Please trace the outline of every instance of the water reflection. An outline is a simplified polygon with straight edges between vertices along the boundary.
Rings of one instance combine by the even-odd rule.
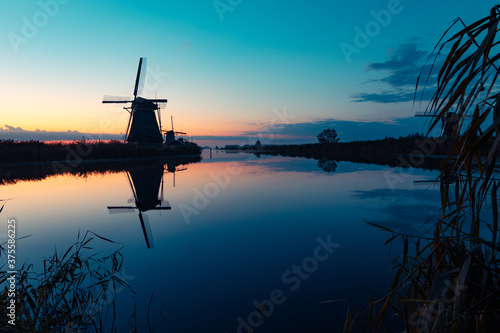
[[[258,332],[294,331],[307,332],[324,332],[341,331],[345,317],[346,303],[323,303],[329,300],[349,299],[356,304],[364,304],[367,297],[360,285],[366,285],[380,294],[387,289],[387,249],[381,246],[386,240],[386,234],[374,232],[364,221],[387,221],[402,228],[419,227],[426,216],[415,215],[420,212],[431,212],[434,206],[422,207],[427,200],[440,201],[422,189],[415,191],[413,180],[435,178],[435,173],[422,170],[409,171],[372,165],[327,161],[320,163],[330,174],[319,170],[318,160],[264,155],[213,153],[213,159],[186,166],[178,163],[131,165],[120,164],[112,171],[92,172],[84,175],[67,174],[47,177],[38,182],[19,181],[0,187],[0,199],[15,198],[6,205],[1,216],[16,215],[23,223],[18,235],[33,234],[19,245],[29,262],[40,262],[39,257],[52,254],[48,247],[66,248],[80,230],[89,230],[124,245],[122,255],[126,258],[127,276],[133,277],[132,286],[142,290],[134,296],[140,309],[147,309],[154,289],[156,295],[151,303],[151,323],[174,332],[236,332],[240,318],[248,319],[248,315],[256,311],[254,303],[268,299],[275,288],[286,292],[287,302],[276,307],[273,315],[265,319]],[[289,284],[283,282],[283,274],[312,255],[318,236],[324,239],[330,235],[333,242],[343,245],[307,279],[301,280],[301,288],[291,292]],[[229,166],[240,171],[229,178],[204,202],[199,199],[209,184],[219,184]],[[188,206],[201,212],[191,216],[191,224],[185,221],[182,208]],[[406,179],[391,189],[386,179],[388,174]],[[130,304],[121,298],[123,314],[128,313]],[[123,315],[119,318],[123,325],[118,331],[126,331],[127,318]],[[156,245],[147,222],[149,217]],[[138,326],[147,327],[146,321],[139,321]],[[109,215],[126,211],[125,215]]]
[[[337,161],[328,159],[320,158],[317,163],[317,166],[322,170],[326,172],[331,173],[335,172],[337,168]]]
[[[107,206],[109,214],[126,213],[132,213],[137,209],[139,219],[146,243],[148,249],[154,247],[154,243],[148,216],[142,213],[152,210],[171,210],[170,204],[164,200],[163,186],[164,166],[153,167],[131,170],[126,172],[128,181],[130,186],[133,197],[129,202],[134,202],[136,206]],[[160,197],[157,196],[160,191]]]
[[[171,205],[164,197],[164,178],[165,172],[173,174],[172,181],[172,186],[175,187],[175,173],[186,170],[186,167],[179,168],[177,163],[169,163],[152,166],[144,167],[136,167],[126,171],[127,178],[132,194],[132,198],[128,200],[128,203],[134,203],[134,206],[107,206],[109,214],[133,213],[137,210],[139,219],[145,240],[148,249],[154,248],[154,242],[148,216],[142,213],[154,210],[158,211],[171,210]]]

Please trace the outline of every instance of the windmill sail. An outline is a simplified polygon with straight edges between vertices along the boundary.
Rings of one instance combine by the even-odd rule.
[[[142,94],[144,86],[146,73],[147,72],[146,67],[147,69],[147,59],[145,58],[140,58],[138,70],[136,78],[136,81],[134,89],[134,98],[137,98],[137,96]]]
[[[130,97],[120,96],[111,96],[105,95],[103,98],[103,103],[129,103],[133,102],[134,98]]]

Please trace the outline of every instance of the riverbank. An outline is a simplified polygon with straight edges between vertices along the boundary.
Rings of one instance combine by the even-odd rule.
[[[443,162],[443,158],[447,153],[449,149],[449,143],[443,139],[435,138],[427,138],[422,135],[414,134],[406,137],[394,138],[387,138],[379,140],[315,144],[285,145],[273,145],[246,147],[232,147],[223,149],[226,151],[241,151],[258,155],[260,154],[311,158],[319,160],[348,161],[348,162],[383,165],[393,167],[416,167],[424,169],[440,169]]]
[[[121,141],[93,142],[82,140],[69,143],[48,143],[36,141],[24,141],[0,140],[0,164],[13,163],[47,163],[61,161],[70,165],[78,163],[82,161],[89,161],[130,159],[151,158],[160,158],[178,156],[199,156],[201,153],[201,149],[196,143],[187,143],[183,146],[176,146],[174,149],[143,146],[122,143]]]

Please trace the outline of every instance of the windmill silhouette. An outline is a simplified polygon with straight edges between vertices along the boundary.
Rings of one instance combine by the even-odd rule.
[[[167,99],[147,99],[139,96],[142,92],[144,86],[146,71],[146,58],[140,58],[134,89],[133,98],[129,97],[104,96],[102,103],[131,103],[131,107],[124,107],[130,114],[129,120],[125,134],[124,142],[135,143],[141,145],[152,145],[161,146],[163,143],[163,138],[161,132],[161,106],[168,102]]]
[[[138,210],[138,215],[139,219],[146,243],[147,248],[154,248],[154,243],[148,217],[145,212],[153,210],[171,210],[171,205],[163,198],[163,176],[166,168],[163,165],[132,170],[127,172],[127,177],[134,197],[128,202],[134,202],[136,206],[107,206],[109,214],[126,213],[132,213]],[[157,197],[160,191],[160,198]]]
[[[171,122],[172,130],[168,131],[165,131],[166,136],[165,143],[167,146],[178,145],[182,145],[184,141],[180,141],[175,139],[175,135],[179,134],[186,135],[186,133],[184,132],[174,131],[173,117],[171,115]]]

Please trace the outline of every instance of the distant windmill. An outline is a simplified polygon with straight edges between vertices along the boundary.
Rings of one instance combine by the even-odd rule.
[[[138,214],[144,236],[146,242],[147,248],[154,248],[154,243],[148,218],[143,212],[154,210],[170,210],[171,208],[170,204],[164,200],[163,193],[163,176],[165,171],[164,166],[134,170],[127,172],[127,176],[133,195],[133,199],[129,200],[129,202],[134,202],[136,206],[108,206],[108,210],[109,214],[124,213],[131,213],[138,209]],[[158,192],[161,192],[160,198],[158,198]]]
[[[146,58],[140,58],[138,70],[134,89],[133,98],[127,97],[104,96],[103,103],[131,103],[130,107],[123,108],[130,113],[130,116],[125,135],[125,141],[131,143],[136,143],[142,145],[154,145],[161,146],[163,142],[163,138],[161,132],[161,118],[160,105],[168,102],[167,99],[148,99],[137,96],[142,94],[145,79],[146,69]],[[158,122],[156,116],[156,112],[158,112]]]
[[[173,117],[171,115],[171,122],[172,130],[168,131],[165,131],[166,135],[166,139],[165,143],[168,147],[169,146],[177,142],[178,144],[179,142],[180,141],[176,141],[175,136],[177,134],[181,134],[186,135],[186,133],[182,132],[174,131]]]
[[[460,118],[460,115],[456,114],[453,112],[447,112],[441,119],[442,126],[441,133],[441,137],[445,137],[451,138],[453,131],[453,130],[456,126]],[[417,113],[416,112],[415,117],[436,117],[436,115],[425,113]],[[462,117],[472,117],[472,115],[462,115]]]
[[[178,168],[177,165],[173,164],[171,164],[167,163],[167,170],[168,172],[173,174],[173,186],[175,189],[175,176],[176,172],[180,172],[188,169],[186,168]]]

